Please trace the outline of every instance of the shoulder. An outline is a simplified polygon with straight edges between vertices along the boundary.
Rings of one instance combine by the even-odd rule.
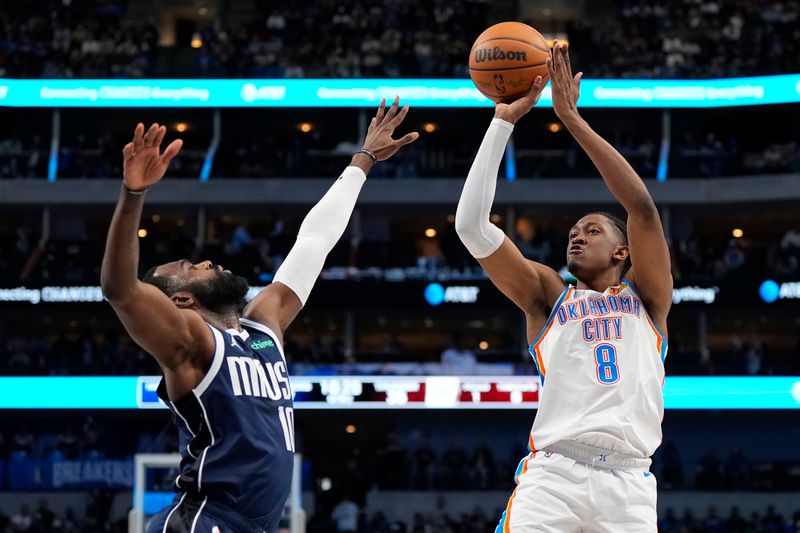
[[[666,333],[667,329],[667,318],[671,305],[671,301],[666,305],[659,305],[653,302],[649,301],[646,297],[642,295],[639,288],[636,283],[635,273],[632,268],[623,279],[623,283],[627,286],[642,303],[642,304],[659,330]]]
[[[279,335],[278,332],[269,325],[254,319],[254,317],[241,317],[239,320],[242,327],[244,329],[249,333],[261,336],[265,335],[271,338],[281,346],[283,342],[282,336]]]
[[[566,282],[561,278],[560,274],[550,267],[540,263],[528,260],[531,268],[535,270],[537,274],[542,287],[543,303],[546,311],[551,309],[564,292],[567,287]]]

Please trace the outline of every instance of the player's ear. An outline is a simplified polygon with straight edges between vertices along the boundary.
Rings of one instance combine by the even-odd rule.
[[[614,252],[613,257],[621,262],[626,260],[630,256],[629,246],[621,244],[616,247]]]
[[[182,309],[195,307],[196,302],[193,295],[189,292],[185,291],[177,291],[171,296],[171,300],[174,302],[177,307]]]

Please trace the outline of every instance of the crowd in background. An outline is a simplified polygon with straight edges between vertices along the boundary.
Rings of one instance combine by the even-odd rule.
[[[621,0],[614,3],[615,15],[613,24],[609,20],[576,19],[567,30],[575,65],[579,64],[589,77],[660,78],[701,78],[730,77],[763,74],[796,73],[800,70],[798,55],[800,51],[800,4],[793,0],[780,0],[755,3],[744,0],[678,0],[667,2],[655,2],[648,0]]]
[[[428,351],[410,344],[404,345],[398,342],[396,334],[389,335],[383,348],[373,349],[356,346],[353,353],[346,353],[342,333],[331,334],[318,328],[309,337],[295,338],[290,330],[286,333],[285,347],[290,363],[289,370],[292,375],[383,375],[432,373],[473,375],[487,372],[489,365],[496,365],[496,373],[523,375],[536,374],[532,362],[522,355],[520,346],[498,346],[485,353],[477,346],[456,350],[446,347],[440,351]],[[154,359],[136,345],[127,334],[115,328],[88,328],[47,335],[0,335],[0,375],[15,376],[79,376],[158,375],[160,371]],[[728,333],[730,347],[711,350],[688,347],[677,340],[670,343],[670,352],[666,362],[667,374],[672,375],[762,376],[779,375],[796,375],[800,370],[794,351],[770,346],[767,334],[742,336]]]
[[[353,233],[339,242],[328,257],[322,277],[359,280],[368,278],[389,279],[389,271],[401,270],[407,280],[485,279],[485,275],[463,246],[455,231],[451,216],[434,225],[436,235],[428,238],[419,231],[393,224],[390,218],[372,217],[366,221],[359,234]],[[245,219],[226,214],[214,220],[214,234],[199,246],[190,235],[185,218],[145,220],[142,225],[148,233],[140,241],[142,267],[148,267],[184,258],[194,261],[209,260],[247,278],[253,286],[267,283],[291,249],[301,219],[267,215],[258,219]],[[671,241],[672,273],[676,283],[724,282],[765,277],[787,279],[800,273],[800,226],[768,236],[733,235],[729,233],[712,236],[691,231]],[[69,282],[90,285],[98,280],[104,242],[98,237],[88,238],[85,229],[78,229],[76,238],[52,238],[42,243],[32,227],[10,221],[0,221],[0,277],[8,283],[27,282],[51,284]],[[519,215],[510,236],[526,258],[549,266],[568,277],[565,267],[566,232],[551,222],[537,223],[536,219]],[[494,222],[503,227],[503,219],[497,214]]]
[[[378,78],[417,77],[447,78],[468,76],[466,56],[474,38],[487,27],[489,2],[481,0],[389,2],[369,1],[318,2],[299,4],[285,1],[265,3],[265,14],[248,26],[224,27],[207,26],[199,32],[203,42],[197,57],[196,69],[199,75],[211,77],[282,77],[301,78],[330,77]]]
[[[124,2],[117,0],[51,0],[33,3],[22,0],[7,0],[0,7],[0,77],[21,78],[143,78],[152,74],[154,57],[157,51],[158,31],[152,26],[126,23]]]
[[[285,344],[296,373],[364,374],[358,363],[433,362],[442,364],[442,372],[453,364],[470,374],[478,363],[512,364],[516,374],[531,374],[534,368],[520,356],[522,340],[512,335],[496,336],[490,351],[479,350],[477,345],[447,346],[448,332],[432,322],[427,334],[402,327],[395,321],[374,324],[364,314],[353,317],[363,336],[379,332],[383,342],[373,337],[364,345],[357,335],[349,346],[344,340],[343,316],[322,319],[311,315],[287,333]],[[114,322],[104,323],[78,316],[67,322],[44,315],[38,318],[49,333],[43,337],[40,329],[20,329],[17,324],[0,324],[0,375],[138,375],[159,373],[156,365]],[[401,278],[407,282],[485,280],[485,274],[467,253],[449,223],[435,238],[411,237],[391,231],[358,239],[344,238],[330,255],[322,279],[347,280],[355,285]],[[216,236],[198,250],[187,229],[173,220],[145,224],[149,237],[140,239],[142,269],[184,257],[196,261],[208,259],[248,278],[252,286],[266,285],[291,247],[298,220],[270,219],[254,222],[227,216],[214,220]],[[800,274],[800,228],[794,228],[773,239],[693,236],[672,241],[673,271],[676,286],[728,284],[773,278],[787,281]],[[710,331],[729,339],[710,348],[694,340],[693,325],[672,331],[667,369],[673,375],[785,375],[800,372],[797,358],[792,356],[797,347],[776,341],[767,329],[735,330],[712,324]],[[18,226],[0,234],[0,275],[7,286],[97,284],[103,244],[96,240],[49,240],[40,251],[37,235]],[[549,265],[564,274],[564,235],[556,227],[540,226],[525,216],[517,218],[512,238],[526,258]],[[787,336],[796,335],[797,326],[788,325]],[[419,309],[409,311],[409,318],[426,312]],[[435,332],[441,343],[429,342]],[[420,334],[431,338],[419,345]],[[455,364],[451,352],[457,355]]]
[[[398,520],[389,520],[381,511],[368,516],[356,507],[352,510],[355,503],[344,499],[337,508],[339,512],[334,516],[314,515],[306,528],[309,533],[482,533],[492,530],[497,524],[499,517],[488,513],[482,508],[477,508],[472,512],[455,515],[444,510],[433,513],[416,513],[410,523]],[[658,525],[660,533],[800,533],[800,511],[796,511],[790,516],[783,516],[770,506],[762,512],[754,512],[745,517],[738,507],[734,507],[726,514],[721,513],[715,506],[710,506],[703,516],[696,516],[689,508],[678,514],[672,509],[668,509],[664,517],[659,520]]]
[[[346,140],[333,144],[320,139],[317,129],[335,130],[334,124],[318,124],[307,134],[291,128],[276,134],[257,135],[243,141],[224,135],[211,169],[210,178],[328,177],[336,175],[358,148],[355,140]],[[766,140],[744,132],[721,135],[697,132],[672,139],[668,170],[670,178],[706,178],[800,172],[800,139],[790,135],[779,141]],[[479,142],[465,143],[458,139],[435,138],[440,133],[423,133],[420,139],[374,169],[370,174],[371,179],[464,178],[469,170]],[[596,177],[596,169],[565,131],[561,131],[552,145],[545,139],[532,141],[524,138],[517,142],[516,173],[520,179]],[[121,172],[119,149],[125,141],[106,134],[95,136],[81,134],[63,138],[58,153],[57,178],[62,179],[82,178],[87,179],[117,178]],[[40,133],[26,135],[16,132],[5,139],[0,131],[0,178],[47,178],[51,141]],[[651,178],[656,176],[659,160],[659,144],[653,139],[610,135],[609,139],[642,177]],[[210,142],[210,138],[186,141],[187,146],[172,163],[169,172],[171,178],[199,179]],[[444,124],[452,130],[462,126]]]
[[[434,513],[416,513],[410,524],[399,520],[389,520],[383,512],[377,512],[368,516],[351,500],[342,500],[336,507],[336,514],[318,513],[311,516],[306,529],[309,533],[484,533],[493,529],[498,521],[498,517],[480,508],[468,513],[454,514],[444,510]],[[96,492],[87,497],[86,516],[79,520],[74,509],[69,508],[63,513],[53,511],[44,497],[36,506],[23,505],[17,510],[0,510],[0,532],[11,533],[127,533],[127,525],[122,521],[111,523],[108,518],[108,509],[101,506],[109,504],[108,493]],[[753,512],[747,517],[736,507],[731,508],[726,514],[711,505],[703,516],[697,516],[688,509],[679,514],[670,508],[659,521],[659,531],[665,533],[800,533],[800,510],[789,516],[783,516],[770,506],[762,512]]]
[[[40,498],[35,506],[23,504],[16,509],[6,509],[0,508],[0,533],[124,533],[128,531],[127,524],[121,521],[112,522],[109,517],[113,493],[105,490],[94,490],[86,493],[86,502],[84,512],[79,514],[74,508],[68,507],[62,512],[57,512],[52,509],[47,497]]]
[[[409,2],[383,2],[375,0],[355,0],[309,3],[263,2],[246,24],[198,18],[189,33],[178,38],[185,60],[176,62],[168,50],[158,48],[159,32],[154,21],[127,21],[124,2],[117,0],[49,0],[46,10],[19,0],[11,0],[0,12],[0,77],[90,78],[95,77],[242,77],[246,78],[319,77],[468,77],[466,57],[473,41],[491,22],[490,4],[485,0],[416,0]],[[739,0],[683,0],[661,3],[644,0],[621,0],[613,3],[609,12],[579,16],[553,28],[572,43],[575,64],[590,77],[666,78],[675,77],[720,77],[797,72],[800,68],[799,3],[793,0],[772,0],[756,3]],[[527,21],[541,28],[540,20]]]

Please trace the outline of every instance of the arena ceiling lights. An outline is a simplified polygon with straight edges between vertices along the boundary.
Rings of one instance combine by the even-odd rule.
[[[0,78],[0,107],[186,107],[190,108],[253,107],[373,107],[384,97],[400,96],[402,101],[416,107],[456,108],[489,107],[492,103],[478,91],[469,79],[265,79],[258,80],[160,79],[125,80],[107,79],[51,79],[29,80]],[[702,108],[778,104],[800,102],[800,74],[705,80],[598,80],[586,79],[582,81],[580,107],[637,108]],[[546,105],[551,103],[549,85],[543,93],[541,101]]]

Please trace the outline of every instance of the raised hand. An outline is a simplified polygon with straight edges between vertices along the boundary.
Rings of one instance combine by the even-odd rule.
[[[528,113],[531,109],[538,101],[547,82],[547,79],[541,76],[537,76],[529,93],[509,104],[501,103],[496,104],[495,109],[495,117],[514,124],[523,116]]]
[[[578,117],[577,103],[580,95],[580,83],[583,73],[580,72],[573,76],[572,73],[567,43],[560,43],[556,40],[553,44],[547,63],[548,72],[551,80],[551,87],[553,107],[558,117],[563,121]]]
[[[393,103],[387,113],[385,109],[386,101],[382,99],[377,112],[370,123],[363,146],[363,148],[369,150],[376,156],[378,161],[383,161],[391,157],[402,147],[416,140],[420,135],[416,132],[411,132],[396,140],[391,137],[395,129],[402,123],[409,109],[408,103],[398,111],[399,103],[399,96],[396,96]]]
[[[179,151],[183,145],[183,140],[176,140],[169,144],[162,154],[159,149],[166,133],[166,127],[153,123],[146,133],[144,125],[140,123],[135,127],[134,139],[123,147],[123,177],[126,188],[137,191],[145,189],[161,180],[171,160]]]

